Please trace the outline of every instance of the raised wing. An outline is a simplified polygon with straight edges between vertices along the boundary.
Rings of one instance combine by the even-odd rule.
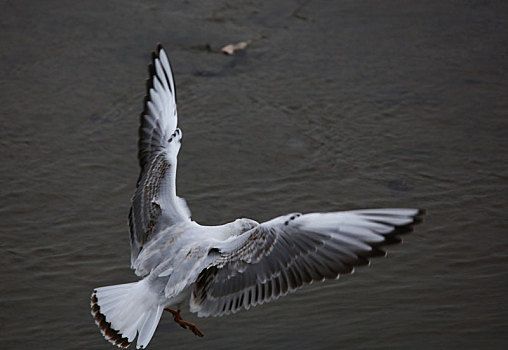
[[[411,231],[413,225],[419,222],[424,211],[414,209],[372,209],[329,213],[295,214],[279,217],[264,223],[248,231],[234,240],[218,247],[213,253],[218,255],[216,261],[199,275],[191,299],[191,311],[198,312],[198,316],[218,316],[231,313],[273,300],[313,281],[338,278],[339,274],[351,273],[355,266],[368,265],[370,257],[385,256],[382,246],[401,242],[400,235]]]
[[[143,111],[140,118],[139,137],[139,151],[138,156],[141,170],[129,215],[129,221],[131,240],[131,265],[135,261],[144,244],[154,236],[162,228],[190,219],[190,212],[184,200],[176,196],[176,179],[177,157],[181,142],[182,134],[177,125],[176,95],[173,76],[170,64],[164,49],[159,45],[156,52],[152,53],[152,62],[149,66],[150,77],[147,81],[147,90]]]

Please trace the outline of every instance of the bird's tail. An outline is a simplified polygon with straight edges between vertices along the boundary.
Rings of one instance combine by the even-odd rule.
[[[105,338],[113,344],[123,348],[127,348],[138,334],[136,349],[144,349],[150,341],[160,320],[164,307],[158,304],[157,296],[148,287],[144,280],[137,282],[97,288],[92,292],[91,301],[92,315]]]

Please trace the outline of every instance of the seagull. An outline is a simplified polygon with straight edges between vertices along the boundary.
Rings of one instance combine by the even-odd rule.
[[[177,126],[176,92],[173,73],[165,49],[159,44],[152,56],[143,111],[140,118],[138,153],[140,172],[129,215],[131,254],[131,267],[141,279],[136,282],[95,288],[91,296],[91,313],[104,337],[119,348],[127,348],[137,337],[136,349],[144,349],[149,344],[164,311],[170,312],[176,323],[199,336],[204,336],[196,325],[182,320],[179,308],[188,301],[190,311],[201,317],[226,315],[274,300],[312,282],[338,278],[340,274],[352,273],[356,266],[368,265],[370,258],[386,255],[383,246],[401,242],[400,235],[410,232],[414,224],[421,222],[425,210],[406,208],[364,209],[321,213],[292,213],[261,223],[244,217],[219,226],[203,226],[192,220],[186,201],[176,195],[177,156],[181,146],[182,132]]]

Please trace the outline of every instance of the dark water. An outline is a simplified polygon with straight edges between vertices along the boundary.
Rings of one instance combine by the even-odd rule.
[[[508,185],[508,4],[503,1],[316,1],[238,2],[100,1],[67,2],[45,1],[1,1],[0,6],[0,153],[1,157],[0,258],[0,347],[7,349],[113,349],[100,335],[89,313],[89,297],[93,287],[136,280],[129,268],[129,249],[126,216],[138,173],[136,154],[138,118],[141,108],[149,53],[158,41],[164,44],[176,69],[180,122],[184,137],[179,164],[178,193],[187,199],[196,221],[213,225],[244,216],[259,220],[294,211],[310,212],[369,207],[417,206],[429,209],[426,222],[400,246],[392,248],[388,257],[337,281],[312,286],[272,303],[228,317],[201,320],[185,311],[184,316],[198,323],[205,336],[202,340],[176,326],[166,314],[150,345],[152,349],[293,349],[297,348],[346,349],[503,349],[508,347]],[[223,45],[256,38],[245,51],[230,57],[218,53]]]

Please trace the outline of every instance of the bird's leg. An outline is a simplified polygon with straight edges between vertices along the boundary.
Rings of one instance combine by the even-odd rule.
[[[169,312],[173,315],[174,319],[175,322],[179,324],[182,328],[191,330],[194,334],[200,337],[203,337],[203,335],[199,330],[195,324],[190,323],[183,320],[180,314],[180,310],[174,310],[169,308],[165,308],[164,310]]]

